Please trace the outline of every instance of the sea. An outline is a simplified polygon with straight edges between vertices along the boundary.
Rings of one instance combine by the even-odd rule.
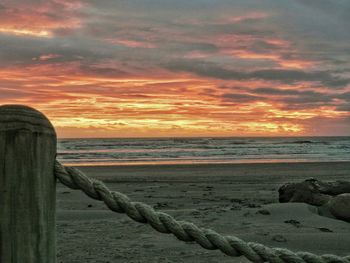
[[[270,163],[293,162],[327,162],[350,161],[350,136],[348,137],[271,137],[266,138],[260,137],[239,137],[211,138],[207,137],[185,138],[99,138],[90,139],[85,138],[77,139],[58,139],[58,160],[67,165],[77,165],[81,166],[96,165],[144,165],[189,164],[246,163]]]

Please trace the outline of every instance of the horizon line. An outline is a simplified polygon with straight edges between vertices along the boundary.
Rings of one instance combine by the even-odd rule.
[[[350,135],[297,135],[295,136],[291,135],[287,136],[278,135],[276,136],[160,136],[138,137],[87,137],[58,137],[56,138],[61,140],[74,139],[179,139],[204,138],[256,138],[316,138],[314,137],[318,138],[349,137],[350,139]]]

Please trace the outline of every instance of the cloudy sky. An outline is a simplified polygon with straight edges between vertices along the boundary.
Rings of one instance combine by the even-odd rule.
[[[185,0],[91,0],[87,1],[67,0],[0,0],[0,104],[26,104],[43,111],[52,121],[61,137],[206,136],[286,136],[309,135],[350,135],[350,1],[346,0]]]

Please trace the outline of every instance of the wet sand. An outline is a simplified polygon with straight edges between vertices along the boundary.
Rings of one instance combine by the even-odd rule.
[[[292,203],[282,204],[278,203],[278,189],[283,183],[300,181],[312,177],[322,180],[350,180],[350,162],[332,163],[244,164],[124,166],[78,167],[90,176],[103,180],[110,188],[128,195],[132,200],[144,202],[159,210],[173,215],[176,219],[194,222],[199,226],[213,229],[222,234],[238,236],[244,240],[258,242],[269,246],[289,248],[294,251],[307,251],[320,254],[350,255],[350,223],[318,215],[314,207],[300,203]],[[158,233],[149,226],[132,221],[126,215],[113,213],[106,208],[103,203],[93,200],[79,191],[69,189],[58,183],[57,194],[57,236],[58,262],[204,262],[248,262],[244,257],[234,258],[226,256],[220,252],[206,250],[194,243],[185,243],[170,235]]]

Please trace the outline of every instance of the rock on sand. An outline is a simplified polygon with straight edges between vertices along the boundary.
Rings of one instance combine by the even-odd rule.
[[[329,209],[332,214],[337,218],[350,222],[350,193],[344,193],[346,194],[341,194],[336,196],[329,201]]]

